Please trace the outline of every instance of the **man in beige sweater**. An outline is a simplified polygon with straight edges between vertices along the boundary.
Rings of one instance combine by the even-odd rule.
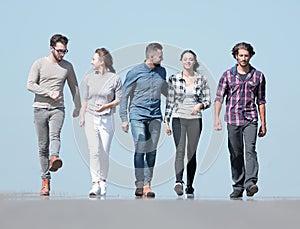
[[[77,117],[80,111],[81,105],[78,84],[72,64],[63,59],[68,50],[67,51],[68,38],[59,34],[54,34],[50,40],[50,55],[40,58],[34,62],[29,73],[27,84],[27,89],[35,94],[35,97],[33,105],[34,109],[34,121],[38,139],[39,154],[41,169],[42,187],[39,194],[49,196],[50,186],[50,181],[51,177],[50,172],[54,172],[62,167],[62,161],[59,157],[60,146],[61,144],[60,135],[64,120],[65,114],[64,99],[63,92],[66,80],[71,91],[75,107],[73,113],[73,117]]]

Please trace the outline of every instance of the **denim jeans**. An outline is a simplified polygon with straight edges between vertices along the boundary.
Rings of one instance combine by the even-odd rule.
[[[234,183],[232,188],[235,190],[242,191],[248,188],[252,185],[257,183],[258,177],[258,170],[259,166],[258,164],[256,148],[257,130],[257,122],[251,122],[247,121],[243,126],[236,126],[228,124],[227,126],[228,134],[228,146],[230,154],[232,177]]]
[[[173,118],[172,121],[173,136],[176,148],[175,168],[176,178],[176,182],[183,183],[184,161],[185,155],[185,151],[187,151],[187,187],[192,187],[196,170],[197,163],[196,160],[196,153],[202,129],[202,119],[200,118],[195,119]],[[187,145],[186,143],[187,140]]]
[[[134,142],[135,147],[134,162],[136,182],[135,181],[137,187],[144,185],[148,183],[150,184],[153,176],[153,172],[156,158],[157,146],[160,135],[161,126],[161,122],[158,118],[153,120],[130,120],[131,126],[131,130]]]
[[[95,116],[87,112],[86,111],[85,118],[85,131],[88,144],[90,159],[90,171],[92,179],[92,182],[98,182],[101,180],[106,180],[108,175],[109,165],[109,154],[112,140],[114,133],[114,120],[112,115]]]
[[[41,169],[41,177],[42,179],[46,178],[50,179],[51,178],[49,170],[49,156],[59,156],[59,154],[61,143],[60,135],[64,120],[65,114],[64,108],[46,109],[48,108],[34,108],[34,122],[36,131],[38,138],[38,142],[39,154]]]

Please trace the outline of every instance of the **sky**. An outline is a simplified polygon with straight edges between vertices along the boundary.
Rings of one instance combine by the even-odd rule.
[[[298,43],[300,39],[299,16],[300,2],[295,0],[267,0],[263,1],[213,0],[160,1],[156,0],[148,2],[135,0],[121,1],[113,0],[109,1],[89,0],[77,3],[68,0],[47,2],[34,0],[23,1],[11,0],[0,2],[2,11],[0,15],[1,31],[0,61],[2,73],[1,108],[0,117],[2,122],[0,132],[1,159],[0,170],[0,193],[38,193],[40,188],[40,171],[37,147],[37,140],[33,123],[33,94],[26,89],[27,78],[31,65],[36,59],[49,54],[49,40],[54,33],[62,33],[69,38],[68,53],[64,58],[73,64],[79,83],[90,69],[90,61],[96,48],[105,47],[111,51],[117,71],[122,79],[130,68],[144,60],[144,47],[150,42],[161,42],[164,46],[164,62],[168,76],[180,69],[179,57],[181,50],[190,49],[196,52],[203,71],[208,75],[214,100],[215,85],[224,71],[235,64],[230,51],[235,44],[242,41],[251,43],[256,53],[250,63],[265,74],[267,82],[267,136],[257,141],[257,149],[260,166],[258,183],[260,190],[257,196],[262,198],[275,197],[300,197],[300,169],[298,165],[300,158],[298,142],[300,125],[297,119],[300,109],[293,99],[299,97],[296,93],[300,80],[298,76]],[[231,191],[231,180],[226,130],[216,134],[213,129],[213,106],[202,114],[204,126],[198,148],[198,166],[195,187],[196,196],[202,198],[225,198]],[[66,84],[65,90],[66,116],[62,132],[61,158],[65,161],[63,168],[52,176],[52,194],[60,195],[87,196],[91,183],[87,160],[88,156],[82,131],[77,124],[79,120],[71,117],[73,106],[69,89]],[[122,134],[118,115],[115,115],[116,133],[111,151],[111,162],[108,195],[118,198],[133,196],[134,190],[134,179],[132,169],[131,135]],[[175,198],[173,159],[175,151],[173,141],[162,132],[158,151],[157,168],[154,173],[153,188],[161,198]]]

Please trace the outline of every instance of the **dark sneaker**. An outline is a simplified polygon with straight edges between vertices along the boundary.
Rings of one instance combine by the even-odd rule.
[[[188,186],[185,191],[186,193],[187,198],[189,198],[193,199],[194,197],[194,188],[189,186]]]
[[[56,172],[60,167],[61,169],[63,162],[62,164],[62,160],[59,157],[55,156],[51,156],[50,160],[49,161],[49,171],[54,172]]]
[[[143,195],[143,188],[137,187],[135,191],[135,195],[138,197],[142,197]]]
[[[239,190],[234,190],[230,195],[230,199],[242,199],[243,195],[243,192]]]
[[[174,186],[174,190],[177,194],[178,196],[182,196],[183,194],[183,184],[180,182],[176,182]]]
[[[246,191],[247,196],[250,197],[254,196],[254,193],[255,195],[258,191],[258,186],[255,184],[253,184],[253,185],[249,187]]]

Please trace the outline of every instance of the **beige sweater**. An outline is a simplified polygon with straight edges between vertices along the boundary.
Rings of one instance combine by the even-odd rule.
[[[47,58],[49,57],[44,57],[35,61],[32,66],[29,73],[27,84],[27,89],[32,92],[35,93],[35,97],[33,106],[41,108],[49,108],[64,107],[64,100],[63,91],[66,80],[69,86],[73,99],[75,105],[75,109],[79,111],[81,107],[81,104],[79,91],[78,84],[74,70],[72,64],[65,60],[63,60],[59,63],[55,63]],[[54,91],[59,91],[61,98],[55,101],[48,96]]]

